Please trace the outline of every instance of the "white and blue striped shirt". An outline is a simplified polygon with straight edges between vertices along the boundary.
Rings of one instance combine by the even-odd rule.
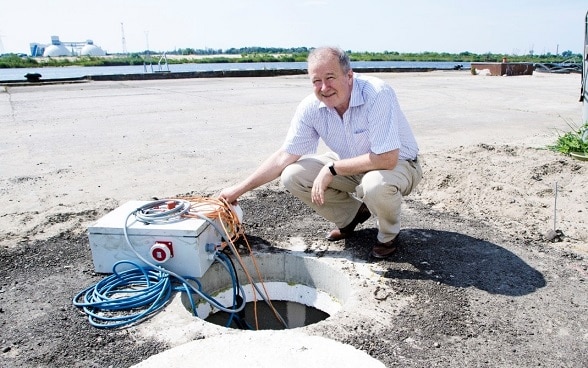
[[[408,122],[400,107],[394,91],[388,84],[378,78],[354,74],[354,78],[349,107],[341,119],[334,108],[330,108],[318,100],[314,94],[309,95],[299,105],[291,122],[288,134],[282,147],[286,152],[296,155],[304,155],[316,152],[320,137],[326,145],[342,159],[354,157],[371,152],[379,154],[394,150],[399,148],[399,159],[406,160],[416,159],[418,151],[418,146]]]

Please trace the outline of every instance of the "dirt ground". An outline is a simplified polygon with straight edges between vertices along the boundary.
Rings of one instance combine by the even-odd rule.
[[[241,198],[246,233],[256,252],[290,248],[293,239],[303,239],[308,256],[324,258],[334,255],[381,270],[377,283],[365,283],[360,294],[371,301],[373,308],[356,314],[338,316],[338,324],[320,323],[307,327],[307,332],[354,346],[391,367],[588,367],[588,208],[588,163],[548,151],[539,146],[522,144],[518,138],[489,139],[483,137],[477,142],[446,147],[430,146],[420,155],[425,175],[417,190],[405,199],[400,250],[388,260],[373,260],[368,255],[376,234],[376,220],[372,218],[360,226],[355,236],[342,242],[328,243],[323,236],[332,227],[273,182]],[[19,111],[19,92],[10,95],[12,109],[1,116],[13,119],[0,127],[3,133],[14,134],[12,142],[3,139],[1,187],[3,210],[0,214],[2,237],[0,249],[0,367],[129,367],[175,344],[142,334],[140,325],[118,330],[101,330],[90,326],[85,315],[72,305],[72,298],[80,291],[105,277],[95,273],[86,232],[87,226],[131,197],[162,194],[156,181],[148,191],[135,182],[138,171],[116,162],[128,147],[138,147],[132,133],[120,139],[131,140],[130,146],[121,145],[108,134],[117,129],[115,125],[102,137],[91,135],[96,144],[68,141],[70,161],[60,161],[62,146],[51,146],[54,162],[37,155],[44,142],[28,142],[28,137],[38,133],[35,121],[42,121],[41,114],[30,117]],[[210,152],[183,152],[176,147],[137,157],[138,164],[152,165],[186,158],[191,162],[210,161]],[[189,193],[210,196],[226,182],[235,180],[220,169],[220,184]],[[75,111],[46,122],[52,128],[79,121]],[[137,93],[140,89],[142,100],[151,92],[127,84],[116,93]],[[84,130],[76,127],[59,137],[47,135],[48,140],[72,136],[84,136]],[[169,184],[170,196],[186,194],[176,188],[189,188],[185,183]],[[487,83],[527,83],[531,80],[494,79]],[[28,104],[40,105],[52,100],[50,93]],[[100,98],[100,87],[86,87],[93,98]],[[89,156],[105,162],[103,166],[88,165]],[[27,161],[28,174],[20,173],[18,163]],[[176,173],[167,171],[157,171],[159,179]],[[533,131],[528,135],[535,140],[547,140]],[[110,174],[108,166],[125,168]],[[248,155],[260,154],[254,145]],[[286,83],[299,84],[296,79],[286,79]],[[419,114],[408,106],[409,115]],[[350,271],[350,277],[363,277]],[[67,93],[68,87],[55,93]]]
[[[427,178],[419,192],[406,199],[401,250],[392,259],[381,261],[369,259],[369,246],[375,237],[375,222],[372,218],[362,226],[356,236],[338,244],[320,239],[331,226],[276,185],[255,192],[241,201],[248,236],[257,251],[286,246],[291,236],[301,237],[311,245],[307,251],[318,257],[328,257],[330,252],[347,252],[349,259],[376,263],[386,270],[379,285],[372,294],[376,308],[375,313],[344,319],[339,328],[315,326],[314,333],[351,345],[368,353],[390,367],[459,366],[504,367],[584,367],[588,362],[588,354],[584,348],[588,338],[588,264],[585,253],[580,250],[585,240],[563,236],[560,243],[548,242],[543,235],[552,225],[547,211],[542,218],[522,215],[536,208],[549,208],[552,195],[532,195],[549,191],[546,183],[558,177],[586,177],[586,165],[548,152],[484,146],[470,148],[472,161],[492,150],[504,160],[511,158],[540,160],[529,172],[516,174],[527,179],[510,194],[522,207],[509,218],[498,215],[503,196],[491,196],[484,191],[509,192],[510,180],[500,180],[503,190],[480,185],[477,195],[452,195],[452,201],[434,201],[426,193],[444,188],[447,180],[457,180],[453,189],[470,180],[449,169],[443,177],[427,164],[433,157],[424,157]],[[85,316],[70,303],[82,285],[89,286],[103,277],[94,273],[87,237],[82,233],[68,231],[44,241],[21,241],[16,248],[0,248],[0,322],[2,331],[0,367],[128,367],[171,346],[155,339],[140,340],[131,328],[114,331],[91,328]],[[568,224],[563,216],[560,228],[564,233],[586,229],[586,220]],[[97,217],[113,208],[113,201],[108,201],[94,213],[80,213],[80,218]],[[587,200],[576,196],[576,191],[562,189],[562,196],[571,202]],[[490,174],[483,182],[499,181]],[[399,306],[398,300],[408,301],[407,305]]]

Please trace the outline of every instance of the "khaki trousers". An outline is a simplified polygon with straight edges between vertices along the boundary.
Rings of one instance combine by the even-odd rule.
[[[410,194],[422,179],[422,170],[420,164],[416,161],[399,160],[397,166],[392,170],[381,170],[371,171],[364,174],[351,176],[335,176],[325,194],[325,202],[321,207],[311,202],[311,193],[313,182],[318,173],[328,162],[338,160],[337,154],[332,153],[310,156],[306,156],[285,168],[281,175],[282,183],[290,193],[297,197],[326,219],[334,223],[337,227],[341,228],[351,223],[363,201],[373,215],[377,217],[378,229],[377,241],[387,242],[395,238],[400,231],[400,220],[402,197]]]

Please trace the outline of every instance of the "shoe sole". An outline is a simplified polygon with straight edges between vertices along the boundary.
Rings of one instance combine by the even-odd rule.
[[[398,234],[396,237],[391,243],[389,247],[379,247],[384,250],[385,250],[386,254],[380,254],[376,252],[375,251],[376,246],[374,246],[374,247],[370,253],[372,257],[380,259],[388,258],[392,255],[397,252],[398,248],[399,236],[398,238]]]
[[[384,259],[389,257],[395,253],[396,253],[397,249],[397,247],[395,247],[389,251],[391,252],[384,255],[385,254],[381,254],[375,253],[372,249],[372,252],[370,253],[372,257],[380,259]]]

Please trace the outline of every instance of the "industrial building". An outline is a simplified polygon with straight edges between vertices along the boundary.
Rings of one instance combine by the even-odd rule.
[[[92,40],[89,39],[83,42],[78,41],[72,42],[68,42],[60,41],[58,36],[51,36],[51,44],[30,43],[31,57],[41,57],[39,56],[48,57],[73,56],[105,56],[106,54],[104,50],[94,44]]]

